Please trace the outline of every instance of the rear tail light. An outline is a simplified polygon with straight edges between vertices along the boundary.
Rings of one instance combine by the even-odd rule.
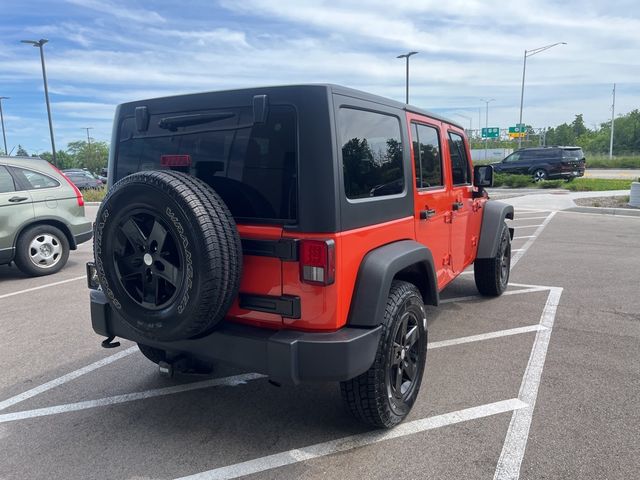
[[[50,166],[64,178],[74,191],[76,198],[78,207],[83,207],[84,205],[84,200],[83,195],[76,185],[62,172],[54,165],[50,163]]]
[[[187,167],[191,166],[192,160],[190,155],[161,155],[160,165],[164,167]]]
[[[334,283],[335,279],[335,242],[332,240],[300,240],[300,279],[304,283],[319,285],[329,285]]]

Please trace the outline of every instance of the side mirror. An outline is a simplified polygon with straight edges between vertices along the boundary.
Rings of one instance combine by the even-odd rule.
[[[479,165],[474,167],[474,186],[481,188],[489,187],[493,187],[493,167],[490,165]]]

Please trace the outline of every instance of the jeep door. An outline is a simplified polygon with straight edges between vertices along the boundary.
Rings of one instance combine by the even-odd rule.
[[[452,212],[451,228],[451,266],[455,275],[460,272],[474,260],[478,242],[481,220],[480,199],[473,199],[472,172],[469,147],[461,130],[455,130],[451,128],[447,132],[447,148],[448,152],[451,183],[451,191],[450,200]]]
[[[452,214],[451,209],[450,193],[447,188],[449,174],[443,165],[442,130],[442,124],[436,120],[409,114],[410,123],[411,151],[414,168],[414,181],[415,231],[417,241],[426,245],[431,251],[434,260],[438,284],[438,288],[442,289],[453,277],[450,251]]]
[[[13,177],[5,166],[0,165],[0,264],[10,261],[13,257],[13,251],[16,235],[20,227],[34,218],[34,214],[32,200],[28,191],[22,191],[17,187]]]

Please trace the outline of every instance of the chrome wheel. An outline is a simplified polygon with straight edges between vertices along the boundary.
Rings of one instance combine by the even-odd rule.
[[[29,258],[34,265],[41,269],[48,269],[56,266],[62,257],[63,251],[63,247],[61,241],[57,236],[50,233],[43,233],[35,236],[29,244]]]
[[[533,178],[535,182],[537,182],[542,181],[547,179],[547,172],[541,169],[537,170],[533,173]]]

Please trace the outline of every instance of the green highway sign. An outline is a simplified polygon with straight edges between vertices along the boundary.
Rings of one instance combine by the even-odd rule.
[[[500,131],[499,127],[489,127],[487,128],[482,128],[481,133],[482,138],[499,138]]]
[[[514,127],[509,127],[509,132],[510,134],[517,133],[515,134],[521,133],[525,133],[526,129],[524,124],[516,124],[516,126]]]

